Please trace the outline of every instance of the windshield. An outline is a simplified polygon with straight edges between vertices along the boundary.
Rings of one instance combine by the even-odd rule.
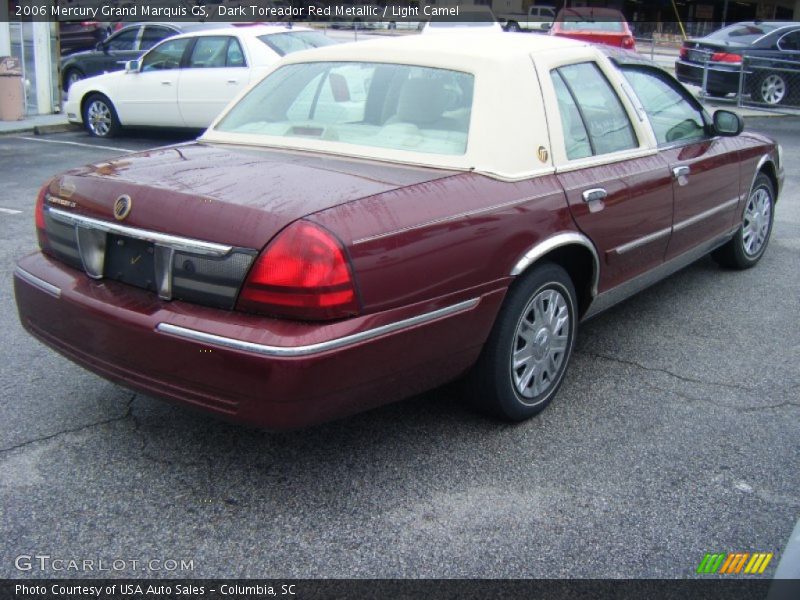
[[[429,153],[456,155],[465,153],[472,106],[474,76],[460,72],[426,67],[378,63],[338,62],[289,64],[273,72],[237,103],[216,127],[216,131],[288,138],[310,138],[356,145]]]
[[[754,24],[740,23],[723,28],[707,36],[706,39],[710,41],[716,41],[729,44],[742,45],[749,45],[759,38],[777,29],[780,25],[764,23]]]
[[[262,35],[257,38],[269,47],[281,57],[292,52],[335,44],[336,42],[322,34],[314,31],[299,31],[295,32],[290,32]]]

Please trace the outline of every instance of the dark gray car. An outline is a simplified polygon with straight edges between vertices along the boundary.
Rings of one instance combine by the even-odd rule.
[[[100,74],[123,69],[127,61],[137,59],[146,51],[164,39],[179,34],[206,28],[216,28],[225,27],[224,23],[149,22],[128,24],[97,44],[96,49],[74,53],[62,58],[60,67],[62,87],[66,92],[74,81]]]

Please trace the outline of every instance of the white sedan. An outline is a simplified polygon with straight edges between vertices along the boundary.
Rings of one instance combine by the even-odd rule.
[[[324,35],[306,27],[259,26],[231,27],[193,32],[172,37],[155,46],[139,60],[129,62],[124,71],[108,73],[77,82],[70,87],[65,109],[69,121],[83,124],[90,134],[99,137],[112,137],[125,126],[206,128],[236,94],[250,83],[261,78],[280,57],[298,50],[323,46],[335,43]]]

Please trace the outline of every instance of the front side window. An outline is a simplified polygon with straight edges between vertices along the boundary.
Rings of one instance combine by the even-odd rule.
[[[473,76],[462,72],[426,67],[378,63],[336,62],[290,64],[280,68],[266,78],[245,96],[215,128],[220,131],[292,138],[312,138],[364,146],[379,147],[428,153],[457,155],[465,153],[472,106]]]
[[[160,26],[146,25],[140,43],[140,50],[148,50],[166,38],[176,34],[174,30],[169,29],[165,27]]]
[[[135,49],[136,40],[139,30],[140,29],[137,27],[119,33],[109,38],[106,43],[106,46],[109,51],[130,51]]]
[[[596,64],[589,62],[561,67],[550,72],[556,92],[568,159],[574,159],[594,155],[601,155],[636,148],[638,144],[629,118],[619,98]]]
[[[677,88],[664,78],[646,68],[623,67],[622,71],[642,104],[651,124],[659,145],[702,139],[706,137],[706,133],[702,112],[691,103]]]
[[[183,55],[190,41],[190,37],[166,41],[154,48],[148,53],[144,57],[141,70],[144,72],[158,70],[176,69],[180,67]]]

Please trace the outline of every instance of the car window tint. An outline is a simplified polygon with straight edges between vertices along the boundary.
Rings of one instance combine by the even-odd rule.
[[[230,40],[227,49],[226,65],[229,67],[243,67],[247,65],[239,41],[235,38],[230,38]]]
[[[135,50],[135,45],[139,27],[121,32],[113,36],[106,41],[106,46],[109,51],[128,51]]]
[[[635,148],[638,144],[630,121],[619,98],[596,64],[588,62],[561,67],[555,71],[563,79],[563,83],[572,97],[587,133],[592,154],[599,155]],[[569,112],[570,121],[575,116],[566,107],[563,112]]]
[[[793,31],[781,37],[778,43],[779,49],[785,51],[800,52],[800,31]]]
[[[148,50],[164,39],[176,34],[176,32],[170,29],[165,27],[149,25],[145,27],[140,44],[140,50]]]
[[[706,135],[702,113],[674,86],[652,71],[633,67],[624,67],[622,71],[645,109],[659,144],[666,144],[688,140],[703,139]]]
[[[337,43],[323,34],[312,31],[302,31],[298,32],[288,32],[258,36],[259,40],[270,48],[280,56],[283,56],[297,51],[331,45]]]
[[[180,67],[181,61],[184,53],[187,47],[190,42],[190,38],[179,38],[181,39],[168,40],[157,46],[147,53],[143,59],[142,68],[143,72],[158,70],[175,69]]]
[[[449,70],[395,64],[314,62],[287,65],[270,74],[234,107],[216,128],[221,131],[289,138],[312,138],[357,145],[438,154],[462,154],[466,151],[473,96],[473,75]]]
[[[562,78],[557,72],[553,72],[553,82],[557,97],[567,157],[571,160],[587,157],[593,155],[587,132],[574,99]]]
[[[217,68],[226,66],[227,56],[227,50],[229,37],[225,36],[202,36],[198,38],[193,49],[188,63],[188,67],[193,68]]]

